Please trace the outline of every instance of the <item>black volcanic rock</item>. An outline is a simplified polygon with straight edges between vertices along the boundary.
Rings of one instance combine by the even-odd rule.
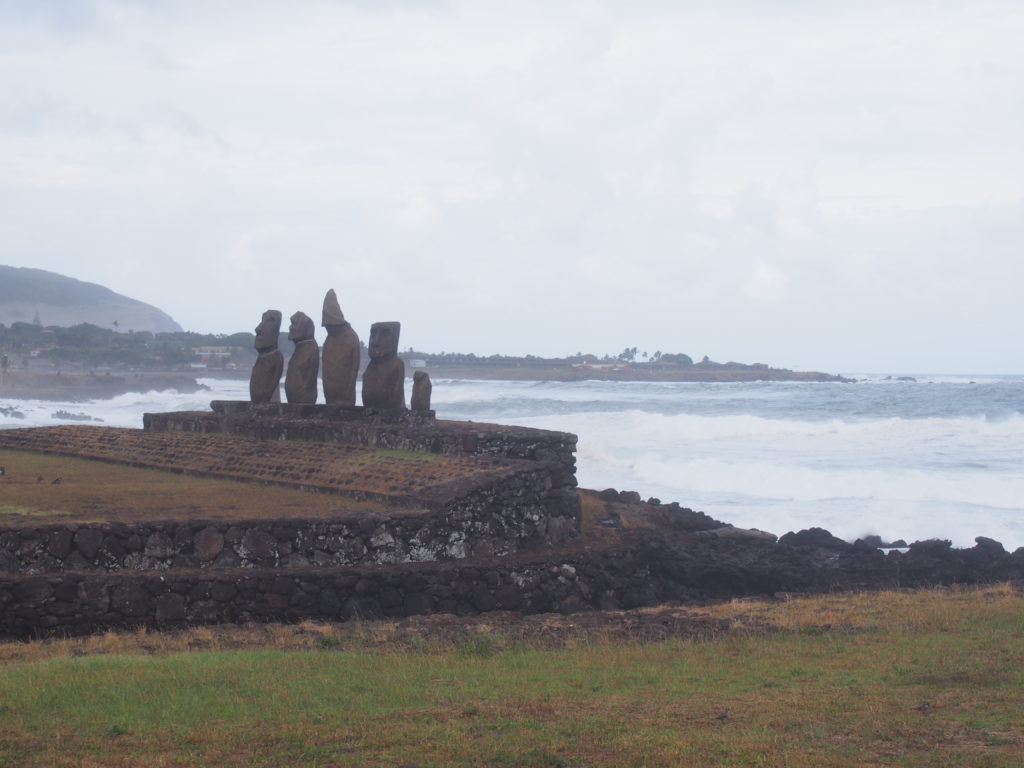
[[[839,552],[847,552],[853,550],[853,545],[833,535],[827,530],[815,527],[796,532],[788,532],[779,539],[779,543],[791,547],[809,547]]]
[[[900,548],[904,548],[908,546],[905,541],[900,539],[890,542],[885,542],[878,534],[869,534],[855,541],[854,545],[862,544],[870,547],[883,549]]]
[[[975,537],[976,544],[975,549],[980,551],[987,552],[994,554],[1002,554],[1007,552],[1001,542],[983,536]]]

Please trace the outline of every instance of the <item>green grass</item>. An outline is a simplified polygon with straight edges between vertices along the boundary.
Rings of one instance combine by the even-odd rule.
[[[451,458],[443,454],[403,449],[376,448],[371,452],[366,454],[365,463],[377,463],[395,460],[403,462],[426,463],[444,463]]]
[[[0,766],[281,766],[582,766],[766,765],[775,766],[1019,766],[1024,764],[1024,601],[1013,589],[955,593],[937,591],[850,597],[845,623],[825,628],[814,621],[844,608],[843,598],[827,597],[751,607],[774,627],[768,632],[729,631],[709,642],[614,643],[596,636],[574,648],[549,649],[504,643],[501,637],[461,636],[441,647],[424,641],[376,650],[351,650],[320,635],[303,651],[252,650],[125,655],[51,656],[72,646],[44,646],[38,656],[0,664]],[[914,709],[925,700],[933,705],[926,714]],[[728,706],[732,714],[724,721],[715,716]]]

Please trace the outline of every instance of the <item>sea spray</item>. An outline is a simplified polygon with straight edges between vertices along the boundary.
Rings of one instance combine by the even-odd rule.
[[[579,434],[578,476],[582,486],[636,489],[643,495],[676,501],[741,526],[757,527],[781,533],[820,524],[849,539],[873,532],[889,538],[947,538],[968,547],[978,534],[998,539],[1011,548],[1024,545],[1024,377],[951,377],[899,382],[879,376],[856,384],[794,383],[705,384],[626,382],[535,383],[513,382],[462,382],[450,389],[439,383],[434,404],[445,417],[505,422]]]

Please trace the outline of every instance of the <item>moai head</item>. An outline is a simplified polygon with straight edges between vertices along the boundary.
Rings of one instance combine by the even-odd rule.
[[[260,324],[255,329],[256,336],[254,346],[259,351],[270,351],[277,348],[282,318],[282,313],[277,310],[268,310],[263,313]]]
[[[302,312],[297,312],[290,317],[291,324],[289,330],[288,339],[297,344],[300,342],[313,339],[315,330],[313,320]]]
[[[342,329],[347,323],[341,309],[334,289],[330,289],[327,293],[324,300],[322,312],[322,326],[326,328],[329,334],[336,333]]]
[[[371,325],[370,337],[368,348],[369,355],[372,360],[384,359],[396,356],[398,351],[400,328],[400,322],[378,322]]]

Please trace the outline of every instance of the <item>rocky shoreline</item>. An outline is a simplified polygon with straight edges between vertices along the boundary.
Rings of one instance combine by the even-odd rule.
[[[668,601],[694,602],[755,596],[768,597],[791,594],[973,584],[1024,580],[1024,546],[1009,553],[1000,542],[978,536],[972,548],[954,548],[948,540],[929,539],[891,548],[873,538],[849,543],[818,527],[778,536],[762,531],[735,528],[699,512],[653,500],[643,503],[635,492],[606,490],[598,494],[607,515],[598,524],[613,530],[625,556],[646,562],[650,577],[640,592],[616,601],[616,607],[634,607]]]

